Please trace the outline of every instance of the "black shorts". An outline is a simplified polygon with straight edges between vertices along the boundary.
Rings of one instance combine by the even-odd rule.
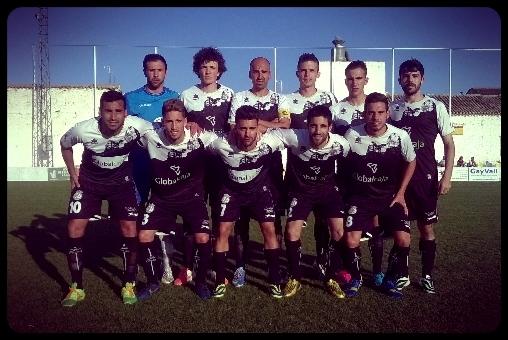
[[[409,220],[415,220],[424,221],[425,224],[432,224],[438,222],[437,204],[438,196],[438,184],[437,177],[429,180],[423,179],[411,180],[406,191],[405,198],[409,213]]]
[[[288,208],[287,221],[301,220],[306,221],[311,211],[318,213],[321,218],[344,218],[344,203],[341,195],[337,187],[333,187],[332,189],[317,196],[310,196],[307,194],[296,192],[289,192],[288,197],[290,203]]]
[[[103,199],[109,202],[109,213],[112,218],[119,220],[136,221],[138,216],[138,207],[137,203],[134,183],[131,177],[126,177],[125,182],[118,184],[98,184],[90,182],[84,178],[80,177],[80,188],[75,187],[71,192],[68,208],[68,219],[88,219],[97,214],[100,214]]]
[[[165,230],[175,231],[178,235],[178,230],[172,230],[176,227],[176,223],[177,214],[181,216],[185,225],[189,227],[191,233],[205,233],[210,234],[211,230],[207,208],[202,194],[196,193],[192,199],[177,201],[169,201],[154,195],[149,199],[144,208],[142,208],[138,221],[138,230]]]
[[[269,185],[264,185],[255,192],[245,193],[236,193],[225,187],[221,189],[218,202],[212,209],[216,209],[216,212],[219,217],[219,222],[235,222],[239,217],[241,208],[248,210],[250,215],[259,222],[274,222],[275,218],[274,205],[271,189]]]
[[[344,225],[345,232],[356,231],[369,231],[372,227],[372,221],[374,216],[378,215],[379,221],[383,228],[389,232],[398,231],[403,231],[410,232],[410,226],[403,208],[399,203],[389,208],[392,199],[388,200],[378,201],[353,201],[346,205],[346,217]]]

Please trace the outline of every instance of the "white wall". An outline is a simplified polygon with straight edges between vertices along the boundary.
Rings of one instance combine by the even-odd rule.
[[[479,166],[488,160],[491,162],[501,161],[501,116],[460,116],[456,115],[451,118],[453,124],[463,124],[463,135],[453,135],[455,146],[455,164],[460,156],[463,156],[466,163],[473,155]],[[436,160],[441,160],[444,154],[442,141],[439,134],[435,141]]]
[[[9,88],[7,90],[7,167],[32,167],[32,88]],[[53,143],[53,167],[65,167],[61,154],[59,141],[62,135],[77,122],[94,117],[94,99],[92,87],[63,87],[50,89],[51,101],[52,129]],[[74,149],[74,160],[76,165],[80,164],[83,149],[82,145],[76,145]],[[97,89],[95,101],[96,111],[97,113],[101,94],[107,89]]]

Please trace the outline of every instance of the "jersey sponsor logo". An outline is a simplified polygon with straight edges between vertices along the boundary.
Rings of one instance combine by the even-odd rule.
[[[305,174],[303,174],[302,177],[307,181],[315,182],[319,180],[323,180],[324,179],[317,176],[312,176]]]
[[[190,178],[191,173],[185,173],[185,174],[178,176],[175,178],[174,179],[170,178],[163,178],[159,177],[155,178],[155,183],[159,185],[171,185],[175,184],[180,181]]]
[[[81,200],[81,199],[83,196],[83,191],[81,190],[76,190],[76,191],[73,195],[73,200],[77,200],[75,201]]]
[[[425,143],[423,141],[417,140],[412,142],[413,146],[413,147],[415,151],[421,148],[424,148],[425,147]]]
[[[378,172],[377,171],[377,164],[373,163],[367,163],[367,165],[371,170],[374,173]]]
[[[174,165],[170,166],[170,169],[174,171],[177,174],[175,175],[180,175],[180,167],[178,166],[172,166]]]
[[[378,177],[374,176],[367,176],[364,174],[361,175],[355,172],[353,175],[354,179],[360,182],[367,183],[372,183],[376,182],[381,183],[389,181],[387,176],[382,176]]]
[[[319,174],[320,170],[320,167],[318,166],[313,166],[309,168],[315,172],[315,174]]]
[[[153,105],[150,103],[143,103],[139,104],[139,107],[150,107]]]
[[[213,116],[208,116],[205,118],[209,121],[212,126],[215,126],[215,117]]]
[[[119,167],[126,159],[126,158],[119,156],[121,157],[115,157],[115,159],[107,158],[103,160],[103,158],[99,157],[92,157],[92,163],[97,166],[101,168],[108,168],[110,169]]]
[[[240,171],[231,169],[230,168],[228,172],[229,174],[229,178],[235,182],[240,183],[245,183],[249,182],[255,178],[261,171],[262,167],[259,168],[246,171]]]

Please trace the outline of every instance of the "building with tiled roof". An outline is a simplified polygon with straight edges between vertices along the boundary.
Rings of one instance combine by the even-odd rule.
[[[501,89],[489,89],[475,88],[468,90],[468,94],[452,95],[451,110],[451,122],[455,129],[453,133],[455,145],[455,160],[462,156],[468,161],[472,155],[479,164],[483,164],[487,161],[499,165],[501,160]],[[441,160],[443,156],[443,145],[441,139],[438,137],[435,142],[436,160]],[[444,103],[449,113],[449,95],[434,95],[430,94],[428,95]],[[394,95],[395,100],[402,98],[402,94]]]
[[[497,116],[501,115],[501,94],[499,93],[495,95],[468,94],[464,95],[452,95],[452,100],[451,105],[452,109],[451,114],[453,116],[457,115],[464,116],[484,115],[489,116]],[[434,98],[444,103],[448,111],[450,112],[449,103],[449,95],[434,95],[430,94],[429,96]],[[395,95],[395,100],[401,99],[402,95]]]
[[[474,94],[483,95],[501,95],[501,88],[472,88],[468,90],[466,94],[469,95],[476,95]]]

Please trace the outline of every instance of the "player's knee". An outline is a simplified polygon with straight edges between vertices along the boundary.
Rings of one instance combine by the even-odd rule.
[[[418,229],[419,227],[420,234],[420,238],[426,240],[431,240],[435,239],[434,229],[433,228],[433,224],[419,224]]]
[[[138,235],[139,242],[144,243],[148,243],[153,241],[154,239],[155,231],[151,230],[141,230]]]

